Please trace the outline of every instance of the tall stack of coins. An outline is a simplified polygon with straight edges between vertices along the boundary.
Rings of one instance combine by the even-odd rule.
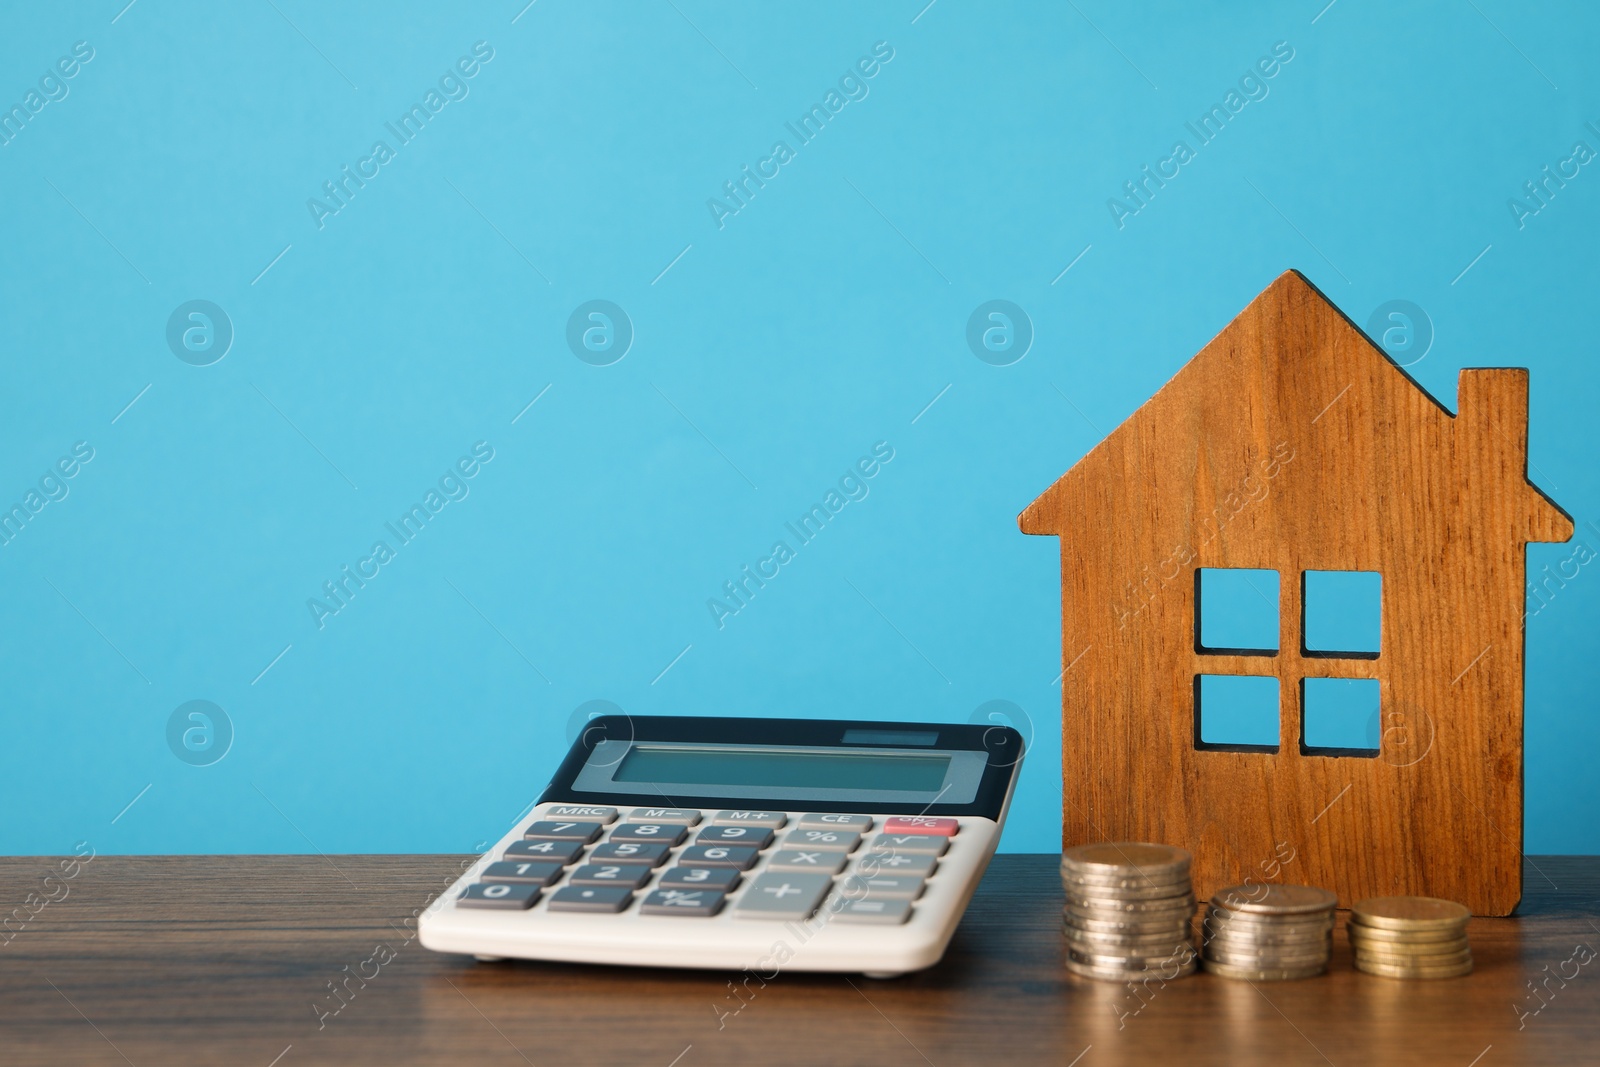
[[[1409,979],[1458,977],[1472,972],[1472,959],[1466,932],[1470,911],[1461,904],[1436,898],[1396,896],[1366,899],[1353,906],[1347,931],[1353,950],[1357,969],[1370,974]]]
[[[1330,956],[1336,894],[1308,885],[1236,885],[1212,896],[1203,926],[1205,970],[1226,977],[1262,981],[1297,979],[1318,975],[1326,969]]]
[[[1190,878],[1191,853],[1179,848],[1142,843],[1108,843],[1073,847],[1063,853],[1061,871],[1066,900],[1063,910],[1063,928],[1067,943],[1066,966],[1071,972],[1093,978],[1123,981],[1152,975],[1167,980],[1193,973],[1197,965],[1189,928],[1195,904]]]

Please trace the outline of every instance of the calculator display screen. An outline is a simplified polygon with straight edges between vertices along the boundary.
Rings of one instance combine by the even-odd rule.
[[[945,781],[951,765],[951,755],[933,752],[903,753],[832,751],[794,751],[724,748],[656,747],[641,743],[630,748],[611,778],[618,783],[666,783],[714,786],[852,790],[868,786],[879,789],[935,794]]]

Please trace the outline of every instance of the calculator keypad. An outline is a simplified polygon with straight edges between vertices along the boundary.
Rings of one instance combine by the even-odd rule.
[[[823,829],[796,829],[788,832],[781,841],[785,849],[809,848],[848,853],[855,849],[862,835],[858,832],[849,830]]]
[[[641,904],[641,914],[709,917],[719,913],[725,900],[725,894],[716,890],[667,888],[650,893]]]
[[[762,849],[771,843],[774,835],[772,830],[758,826],[736,825],[713,825],[700,830],[695,839],[697,844],[737,844]]]
[[[540,907],[555,912],[623,913],[636,904],[639,915],[711,918],[727,909],[738,919],[806,920],[828,899],[831,916],[846,923],[895,924],[906,922],[959,828],[959,820],[921,816],[885,818],[877,835],[873,816],[842,813],[801,814],[792,821],[786,813],[737,809],[717,812],[708,818],[693,809],[636,808],[621,815],[612,807],[557,804],[543,811],[457,899],[458,906],[512,911]]]
[[[640,889],[648,882],[652,874],[651,868],[639,865],[611,864],[591,864],[578,867],[573,871],[568,881],[570,885],[578,886],[601,885],[618,885],[625,886],[630,890]]]
[[[602,824],[608,824],[616,820],[617,808],[605,806],[564,805],[556,805],[544,813],[552,820],[573,819],[598,822]]]
[[[686,866],[722,867],[743,871],[754,867],[759,856],[759,850],[750,846],[727,845],[702,845],[696,844],[685,849],[679,858],[679,865]]]
[[[746,810],[725,810],[717,813],[712,819],[713,825],[738,825],[755,826],[773,829],[783,828],[788,818],[781,812]]]
[[[603,826],[599,822],[577,821],[551,821],[537,821],[529,825],[524,832],[524,839],[576,841],[586,844],[593,842],[601,833]]]
[[[504,854],[505,859],[529,859],[550,861],[563,865],[571,864],[583,851],[584,845],[583,841],[523,840],[514,843],[507,847]]]
[[[768,872],[760,875],[741,893],[735,911],[738,916],[748,918],[783,920],[808,918],[832,887],[832,880],[828,875],[781,872]]]
[[[458,906],[510,910],[524,910],[532,906],[542,893],[537,885],[496,882],[487,883],[481,882],[468,887],[458,899]]]
[[[656,867],[665,861],[670,854],[671,847],[667,842],[611,841],[596,845],[589,858],[595,862],[601,862],[644,865],[648,867]]]
[[[687,829],[684,825],[672,823],[627,823],[618,826],[611,831],[608,840],[612,842],[634,841],[650,843],[663,842],[673,847],[681,843],[687,834]]]
[[[697,825],[703,816],[699,810],[667,808],[635,808],[629,814],[629,821],[639,823],[672,823],[688,826]]]
[[[730,868],[690,867],[672,867],[662,874],[658,885],[663,888],[710,889],[726,893],[739,885],[742,878],[740,871]]]
[[[785,849],[777,851],[768,860],[767,869],[777,871],[805,871],[826,873],[830,875],[836,874],[843,869],[848,858],[845,853],[811,848],[809,849]]]
[[[616,913],[625,909],[631,901],[634,892],[626,886],[580,886],[570,885],[555,891],[550,897],[548,908],[552,911]]]
[[[543,887],[551,885],[560,878],[563,868],[560,863],[535,861],[518,862],[514,861],[504,861],[490,864],[480,877],[485,882],[525,883]]]

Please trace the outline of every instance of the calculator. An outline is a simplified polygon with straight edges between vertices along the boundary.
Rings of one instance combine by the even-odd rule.
[[[1023,736],[1008,726],[718,717],[609,715],[590,721],[531,810],[418,918],[419,940],[430,949],[491,960],[507,958],[638,966],[848,972],[889,978],[939,961],[998,843],[1023,755]]]

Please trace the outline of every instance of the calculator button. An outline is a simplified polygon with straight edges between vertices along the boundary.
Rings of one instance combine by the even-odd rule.
[[[651,868],[635,864],[591,864],[578,867],[571,875],[568,881],[573,886],[584,885],[625,886],[631,890],[637,890],[649,881],[652,874]]]
[[[844,895],[854,898],[868,898],[913,900],[920,896],[924,887],[924,880],[921,876],[858,872],[847,877],[843,882],[841,891]]]
[[[726,845],[694,845],[685,849],[680,855],[678,861],[683,867],[720,867],[738,870],[748,870],[755,865],[760,851],[748,846]]]
[[[870,816],[853,814],[825,813],[803,814],[798,823],[799,828],[830,828],[851,830],[864,833],[872,828],[873,820]]]
[[[655,867],[664,862],[670,853],[670,845],[665,842],[649,842],[609,841],[596,846],[588,857],[592,863],[617,863]]]
[[[633,822],[670,823],[691,826],[696,825],[702,818],[701,811],[690,809],[662,808],[635,808],[629,814],[629,820]]]
[[[949,839],[940,835],[918,834],[892,835],[880,834],[874,840],[870,847],[871,852],[942,855],[949,848]]]
[[[488,883],[479,882],[466,888],[456,901],[459,907],[484,908],[511,910],[526,910],[539,898],[541,891],[539,886],[531,884],[514,884],[502,882]]]
[[[631,901],[634,892],[626,886],[567,886],[557,890],[550,896],[548,910],[557,911],[615,913],[623,911]]]
[[[842,869],[848,859],[845,853],[814,848],[807,849],[786,849],[775,852],[767,861],[767,869],[774,871],[806,871],[836,874]]]
[[[732,868],[688,867],[677,866],[664,871],[658,883],[659,888],[702,888],[725,892],[730,891],[740,883],[742,877],[739,871]]]
[[[532,859],[550,861],[564,865],[572,863],[583,851],[585,842],[573,840],[569,841],[545,840],[522,840],[509,845],[502,856],[507,861],[513,860]]]
[[[897,834],[933,834],[948,837],[955,836],[959,828],[958,819],[922,816],[898,816],[885,819],[884,833]]]
[[[848,830],[818,829],[795,829],[786,834],[781,844],[785,849],[808,848],[848,853],[855,848],[861,837],[859,832]]]
[[[563,820],[554,821],[538,821],[531,824],[524,830],[524,838],[529,839],[575,841],[586,844],[595,840],[601,832],[602,826],[599,822]]]
[[[551,820],[578,819],[608,824],[616,820],[618,810],[614,807],[564,804],[551,807],[543,813],[544,817]]]
[[[843,922],[894,925],[903,924],[911,914],[912,906],[908,899],[878,899],[868,898],[845,902],[834,912],[834,919]]]
[[[780,872],[765,872],[740,894],[735,915],[746,918],[771,919],[804,919],[810,916],[832,886],[832,879],[824,874]]]
[[[758,826],[734,825],[715,825],[700,829],[695,840],[697,844],[736,844],[747,845],[759,849],[767,847],[774,838],[773,830]]]
[[[708,917],[717,914],[725,901],[725,894],[716,890],[671,888],[656,890],[647,896],[641,906],[641,913],[648,915],[668,915]]]
[[[614,828],[608,838],[609,842],[633,841],[644,842],[664,842],[673,847],[682,842],[687,834],[687,828],[680,824],[658,823],[625,823]]]
[[[854,872],[870,877],[879,874],[925,878],[932,874],[938,861],[933,855],[869,852],[859,858]]]
[[[490,864],[480,876],[484,882],[526,883],[541,886],[548,886],[559,880],[562,872],[562,864],[555,862],[531,861],[517,862],[503,861]]]
[[[717,813],[712,819],[714,825],[746,825],[777,829],[783,827],[787,820],[786,815],[781,812],[748,810],[725,810]]]

